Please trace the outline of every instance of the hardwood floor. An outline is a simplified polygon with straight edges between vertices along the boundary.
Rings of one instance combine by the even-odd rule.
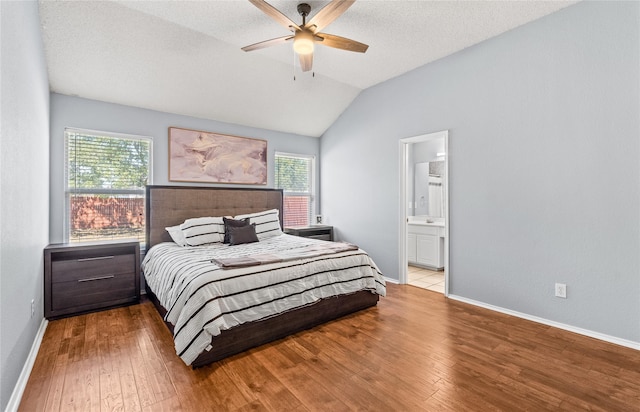
[[[171,336],[150,302],[50,322],[20,406],[20,411],[152,411],[246,411],[250,410],[299,411],[329,410],[410,411],[575,410],[640,411],[640,352],[447,299],[441,294],[411,286],[388,284],[388,296],[381,299],[378,306],[196,370],[189,369],[175,354]]]

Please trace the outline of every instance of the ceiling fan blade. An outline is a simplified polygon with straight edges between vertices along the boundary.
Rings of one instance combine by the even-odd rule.
[[[263,0],[249,0],[251,3],[284,27],[293,31],[300,30],[300,27],[295,23],[267,2]]]
[[[311,70],[313,61],[313,54],[311,53],[309,54],[304,54],[306,55],[301,54],[299,55],[301,67],[303,72],[306,72]]]
[[[305,24],[305,28],[309,28],[315,33],[321,30],[332,22],[349,8],[356,0],[333,0],[333,1],[320,10],[310,21]]]
[[[365,53],[369,46],[365,44],[346,38],[339,36],[323,33],[317,33],[315,37],[319,37],[323,39],[322,41],[318,41],[318,44],[334,48],[355,52]]]
[[[294,38],[294,36],[289,35],[264,41],[243,47],[242,50],[246,52],[264,48],[283,43]]]

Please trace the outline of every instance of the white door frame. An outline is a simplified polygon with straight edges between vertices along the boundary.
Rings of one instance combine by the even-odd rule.
[[[435,139],[444,138],[445,148],[445,178],[443,183],[444,191],[444,207],[445,229],[444,256],[445,284],[445,296],[449,296],[449,279],[450,275],[449,264],[449,230],[450,226],[449,215],[449,157],[448,140],[449,134],[447,129],[443,131],[411,137],[405,138],[399,140],[400,187],[399,206],[400,210],[398,223],[399,233],[399,284],[407,284],[407,217],[407,180],[409,144],[427,141]]]

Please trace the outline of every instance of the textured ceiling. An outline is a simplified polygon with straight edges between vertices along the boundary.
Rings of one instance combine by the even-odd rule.
[[[243,46],[289,34],[286,30],[247,1],[62,1],[46,0],[39,3],[51,90],[58,93],[238,124],[310,136],[321,136],[362,90],[570,5],[575,2],[557,1],[358,1],[322,31],[363,42],[370,46],[365,55],[319,46],[314,53],[313,72],[302,73],[289,43],[247,53],[240,50]],[[294,22],[301,23],[296,7],[299,1],[269,1]],[[312,15],[329,2],[310,0]]]

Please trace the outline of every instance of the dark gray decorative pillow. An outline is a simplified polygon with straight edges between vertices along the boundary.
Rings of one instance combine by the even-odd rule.
[[[229,226],[229,241],[230,245],[236,245],[248,243],[258,242],[259,240],[256,234],[256,227],[255,223],[250,225],[238,227]]]
[[[229,228],[232,227],[241,227],[248,226],[249,224],[249,218],[248,218],[237,220],[229,218],[223,217],[225,233],[223,243],[230,243],[230,233]]]

